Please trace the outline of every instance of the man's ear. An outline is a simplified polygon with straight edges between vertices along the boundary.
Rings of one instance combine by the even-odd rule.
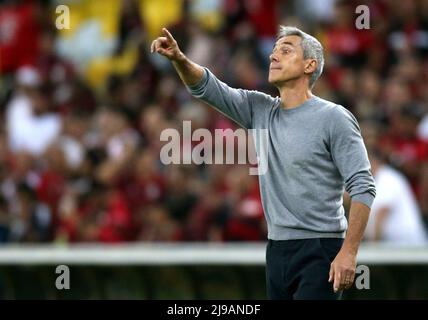
[[[305,74],[309,74],[314,73],[317,67],[317,60],[315,59],[308,59],[305,66],[305,71],[304,69]]]

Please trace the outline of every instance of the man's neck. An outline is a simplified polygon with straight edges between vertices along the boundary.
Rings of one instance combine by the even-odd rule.
[[[279,88],[282,106],[282,108],[287,109],[291,109],[296,107],[302,104],[306,101],[310,99],[313,95],[310,89],[305,86],[289,86],[285,85]]]

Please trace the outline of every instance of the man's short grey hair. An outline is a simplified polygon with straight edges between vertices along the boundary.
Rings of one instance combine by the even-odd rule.
[[[317,67],[315,71],[311,75],[309,84],[312,89],[316,81],[321,75],[323,70],[324,64],[323,48],[320,42],[314,37],[304,32],[296,27],[288,26],[280,26],[280,27],[277,39],[287,36],[295,35],[301,37],[301,47],[302,45],[304,59],[315,59],[317,62]]]

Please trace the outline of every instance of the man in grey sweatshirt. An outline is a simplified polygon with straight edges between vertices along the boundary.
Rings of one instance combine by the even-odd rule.
[[[263,206],[268,227],[268,236],[266,276],[268,297],[272,299],[339,299],[342,290],[351,287],[355,278],[356,257],[375,194],[375,187],[365,146],[355,117],[346,108],[315,96],[311,90],[322,71],[324,62],[322,45],[315,38],[294,27],[282,27],[270,58],[269,82],[278,88],[281,97],[274,98],[261,92],[232,88],[219,80],[208,70],[189,60],[180,50],[172,35],[164,28],[163,35],[152,42],[151,51],[159,53],[171,60],[180,77],[192,95],[206,102],[246,129],[267,129],[269,134],[267,141],[267,172],[259,177]],[[345,189],[351,197],[349,224],[345,216],[342,198]]]

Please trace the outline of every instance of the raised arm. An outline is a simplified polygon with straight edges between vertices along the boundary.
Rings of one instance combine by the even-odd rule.
[[[204,101],[246,129],[252,128],[254,114],[258,112],[262,113],[266,111],[266,108],[273,105],[273,98],[265,94],[255,91],[232,88],[218,79],[206,68],[202,67],[188,59],[181,51],[178,46],[176,41],[167,29],[163,28],[163,36],[154,40],[151,46],[151,53],[157,52],[170,60],[175,68],[181,79],[193,96]]]

